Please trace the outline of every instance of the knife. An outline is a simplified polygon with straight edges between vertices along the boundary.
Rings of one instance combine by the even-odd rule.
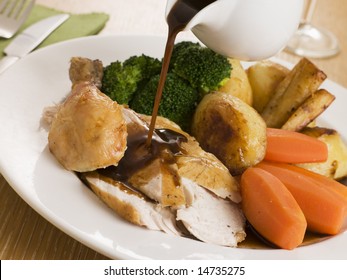
[[[59,14],[42,20],[30,26],[17,36],[13,40],[4,50],[5,56],[0,61],[0,74],[21,58],[28,54],[33,50],[49,35],[66,20],[68,19],[69,15],[67,14]]]

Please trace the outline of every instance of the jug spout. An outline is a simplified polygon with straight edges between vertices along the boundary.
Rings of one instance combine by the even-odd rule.
[[[212,31],[209,32],[219,31],[223,26],[227,25],[229,18],[233,16],[234,10],[237,6],[238,0],[216,0],[204,8],[198,13],[192,19],[186,26],[185,30],[192,30],[196,28],[202,29],[205,28]]]
[[[191,7],[198,8],[199,6],[204,7],[200,9],[202,10],[197,11],[196,15],[191,18],[187,23],[185,28],[182,30],[190,30],[196,26],[201,24],[215,27],[218,25],[222,25],[224,21],[228,18],[232,10],[232,6],[239,0],[204,0],[206,1],[198,0],[167,0],[166,11],[166,16],[168,15],[174,6],[178,1],[185,3],[188,10]],[[225,12],[220,13],[221,9]],[[219,19],[216,21],[216,17]]]

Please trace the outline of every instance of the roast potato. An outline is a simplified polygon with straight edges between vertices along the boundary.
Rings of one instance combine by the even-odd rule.
[[[305,134],[316,138],[326,143],[328,147],[328,157],[327,161],[320,163],[312,163],[298,164],[298,166],[302,167],[315,172],[326,176],[335,179],[340,179],[347,176],[347,147],[343,141],[340,134],[336,130],[327,128],[319,127],[305,127],[301,132]]]
[[[264,158],[266,147],[266,124],[256,110],[238,98],[227,93],[215,92],[205,96],[200,103],[197,108],[193,118],[192,129],[192,133],[201,145],[203,149],[216,155],[226,166],[233,175],[241,174],[246,168],[256,164]]]
[[[230,78],[218,91],[228,93],[239,98],[245,102],[249,105],[252,105],[253,99],[252,89],[248,79],[247,74],[239,60],[235,59],[229,59],[231,66],[232,64],[232,69],[231,73]]]
[[[247,70],[248,79],[252,89],[253,95],[253,101],[252,105],[260,114],[264,108],[271,98],[274,93],[275,89],[281,80],[282,81],[289,71],[287,68],[277,63],[267,60],[263,60],[249,67]]]

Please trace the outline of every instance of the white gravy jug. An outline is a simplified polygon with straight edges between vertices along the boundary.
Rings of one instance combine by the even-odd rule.
[[[299,25],[302,13],[304,0],[217,0],[201,10],[189,21],[184,30],[191,30],[198,39],[205,45],[217,52],[226,56],[236,58],[242,60],[259,60],[271,57],[283,49],[290,38]],[[166,13],[166,17],[169,13],[178,0],[167,0]]]

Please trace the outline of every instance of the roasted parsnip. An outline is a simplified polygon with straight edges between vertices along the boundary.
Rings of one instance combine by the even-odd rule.
[[[292,114],[282,127],[282,129],[294,131],[300,131],[310,123],[316,119],[320,114],[324,112],[335,99],[335,96],[330,93],[324,89],[320,89],[306,99],[304,103]]]
[[[268,127],[280,128],[288,119],[297,108],[310,96],[317,91],[322,82],[326,79],[326,74],[318,68],[311,62],[307,59],[303,57],[295,66],[285,78],[278,85],[273,96],[265,107],[261,115],[264,119]]]

